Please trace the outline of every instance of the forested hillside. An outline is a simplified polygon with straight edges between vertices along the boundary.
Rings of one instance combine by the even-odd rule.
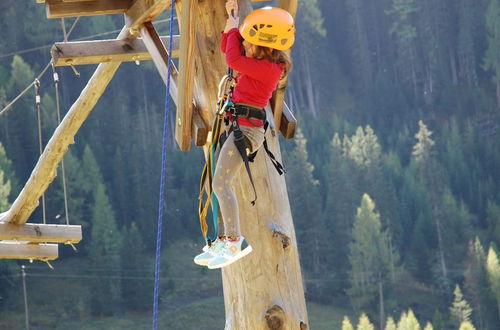
[[[500,265],[497,247],[500,243],[500,0],[299,0],[296,43],[293,49],[294,68],[290,76],[287,101],[300,122],[294,140],[282,141],[282,150],[311,319],[312,329],[349,329],[350,321],[371,322],[359,315],[365,313],[377,328],[403,329],[403,318],[432,324],[435,329],[456,329],[464,321],[469,321],[478,329],[500,329]],[[82,329],[84,323],[125,315],[146,315],[145,322],[149,322],[159,186],[161,142],[165,89],[152,63],[124,63],[77,136],[64,160],[68,192],[69,222],[82,225],[84,238],[76,253],[69,247],[62,247],[53,272],[41,263],[27,265],[30,305],[39,329],[54,329],[55,322]],[[190,260],[203,244],[197,217],[198,182],[204,160],[199,147],[182,154],[171,136],[167,159],[167,188],[161,304],[165,318],[187,322],[187,329],[222,329],[223,313],[219,273],[195,267]],[[64,39],[60,20],[46,20],[43,6],[32,0],[0,1],[0,110],[24,90],[50,61],[50,45]],[[21,190],[39,156],[35,92],[33,88],[0,117],[0,211],[5,211]],[[0,261],[0,328],[23,327],[24,313],[19,261]],[[113,39],[124,24],[121,15],[80,18],[68,40]],[[63,116],[85,85],[96,66],[71,68],[57,68],[60,78],[60,107]],[[57,125],[56,95],[50,67],[41,78],[41,139],[46,143]],[[61,172],[46,193],[46,210],[49,223],[66,223]],[[96,323],[92,329],[140,329],[118,317],[112,326]],[[187,319],[188,311],[219,320],[214,327]],[[196,301],[218,306],[214,313],[205,315],[207,309]],[[29,222],[40,222],[43,213],[38,208]],[[160,22],[157,27],[166,35],[168,23]],[[65,19],[67,31],[75,19]]]

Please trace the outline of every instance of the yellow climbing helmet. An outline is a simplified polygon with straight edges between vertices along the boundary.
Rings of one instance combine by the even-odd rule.
[[[293,45],[295,38],[294,18],[285,9],[270,7],[264,7],[253,11],[246,17],[240,28],[240,33],[245,40],[250,43],[256,45],[268,47],[280,50],[284,50],[288,49]]]

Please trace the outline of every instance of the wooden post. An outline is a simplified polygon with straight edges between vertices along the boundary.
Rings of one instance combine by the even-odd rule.
[[[243,166],[233,185],[239,202],[242,233],[253,247],[253,252],[241,260],[222,269],[222,273],[226,318],[225,330],[255,330],[278,329],[300,330],[308,329],[308,320],[300,267],[297,244],[284,176],[279,175],[262,149],[251,166],[257,190],[258,198],[256,205],[251,207],[250,202],[253,196],[252,187]],[[195,82],[202,92],[198,106],[203,110],[202,116],[206,118],[213,116],[218,81],[228,70],[220,50],[219,35],[223,28],[227,17],[224,6],[225,0],[198,1],[194,19],[197,20],[195,57],[196,61]],[[266,112],[272,123],[266,134],[269,147],[280,161],[281,157],[277,131],[279,127],[275,125],[270,106]],[[240,0],[239,4],[241,20],[251,9],[250,0]],[[294,122],[293,115],[287,111],[287,120]],[[298,0],[290,0],[284,3],[292,6]],[[178,9],[178,16],[184,17],[183,8]],[[185,88],[179,83],[179,89]]]
[[[279,175],[265,153],[262,149],[251,166],[257,189],[258,198],[255,207],[250,203],[253,196],[251,185],[243,167],[233,185],[239,202],[241,228],[242,234],[253,247],[253,252],[239,261],[222,269],[223,284],[226,316],[226,330],[236,330],[253,329],[257,330],[276,329],[284,329],[297,330],[308,329],[308,320],[301,274],[297,244],[284,176]],[[273,129],[268,129],[266,136],[270,149],[281,162],[281,156],[279,148],[278,134],[273,134]],[[268,116],[272,112],[268,108]]]
[[[179,86],[183,86],[178,91],[178,98],[176,115],[175,136],[179,146],[182,151],[186,151],[190,149],[191,135],[191,129],[193,109],[192,104],[194,87],[195,67],[195,61],[194,57],[195,47],[195,35],[196,21],[194,18],[195,8],[195,0],[183,0],[176,6],[178,14],[180,10],[182,15],[179,15],[180,33],[179,62]]]

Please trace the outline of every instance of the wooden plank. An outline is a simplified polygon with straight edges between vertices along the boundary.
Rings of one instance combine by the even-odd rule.
[[[58,244],[28,244],[22,243],[1,241],[0,244],[0,259],[15,259],[38,260],[47,261],[54,260],[58,258]]]
[[[121,62],[151,60],[151,56],[146,47],[142,39],[124,40],[114,40],[85,41],[73,42],[62,42],[53,44],[51,51],[53,61],[56,66],[58,66],[97,64],[107,62]],[[178,35],[173,38],[173,50],[172,54],[173,58],[178,57],[179,39]],[[170,37],[166,36],[160,38],[163,43],[169,43]]]
[[[191,133],[192,115],[193,111],[192,104],[194,87],[195,65],[195,34],[196,22],[194,18],[196,0],[182,0],[177,8],[178,17],[180,12],[181,18],[179,22],[180,26],[180,37],[181,35],[179,54],[179,66],[178,97],[176,117],[175,136],[181,150],[189,150],[191,139]]]
[[[129,8],[132,0],[107,0],[76,2],[69,2],[57,0],[46,0],[46,10],[47,18],[61,18],[66,17],[87,16],[125,13]]]
[[[149,22],[144,24],[143,28],[141,28],[141,35],[155,65],[161,77],[165,84],[167,83],[167,65],[169,56],[164,44],[160,40],[158,35],[152,23]],[[200,115],[200,112],[194,103],[192,106],[194,110],[192,115],[193,117],[193,121],[191,129],[197,146],[205,145],[208,132],[208,127]],[[178,101],[178,82],[179,74],[174,64],[171,62],[171,70],[170,95],[176,105]]]
[[[82,238],[82,233],[81,226],[77,225],[67,225],[45,224],[35,224],[29,223],[18,225],[0,222],[0,240],[28,241],[29,242],[41,242],[62,243],[66,244],[70,243],[74,244],[80,242]]]

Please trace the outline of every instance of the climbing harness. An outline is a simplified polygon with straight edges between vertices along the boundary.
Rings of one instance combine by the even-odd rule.
[[[257,199],[257,194],[249,162],[253,162],[258,151],[257,150],[250,154],[251,146],[250,142],[241,130],[238,122],[238,118],[245,118],[249,122],[257,127],[264,122],[264,135],[269,125],[264,109],[242,104],[236,104],[232,101],[231,97],[234,86],[234,78],[232,75],[232,69],[228,69],[228,73],[221,80],[219,84],[217,108],[214,121],[208,139],[208,152],[207,159],[202,172],[200,183],[199,206],[198,206],[200,225],[202,233],[209,246],[217,239],[218,227],[218,201],[212,189],[212,184],[216,161],[215,156],[217,148],[221,149],[231,131],[234,135],[234,142],[242,158],[254,192],[254,199],[250,202],[254,206]],[[263,146],[273,165],[281,176],[285,171],[282,165],[269,149],[266,138],[264,138]],[[207,238],[208,226],[206,222],[206,218],[210,204],[212,206],[212,210],[214,229],[214,236]],[[222,123],[230,127],[222,132]],[[205,192],[208,196],[204,199]],[[252,121],[257,119],[259,123]]]

